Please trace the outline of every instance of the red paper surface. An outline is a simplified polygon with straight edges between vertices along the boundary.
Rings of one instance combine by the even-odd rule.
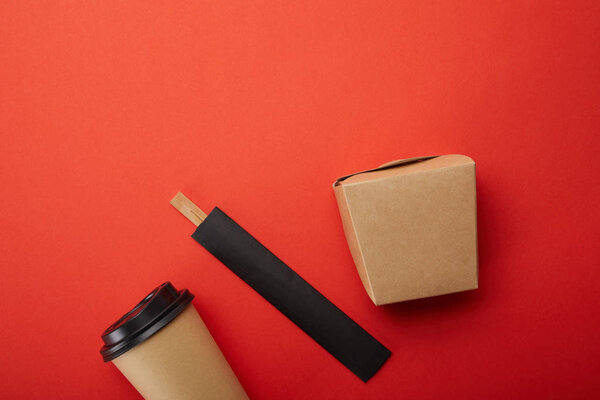
[[[421,399],[592,398],[600,393],[599,286],[600,58],[600,1],[503,1],[397,2],[93,1],[7,1],[0,4],[0,258],[1,272],[0,397],[8,399],[135,399],[140,397],[113,365],[101,363],[99,333],[150,290],[166,279],[197,294],[194,303],[250,396],[257,399]],[[480,290],[376,308],[365,293],[349,254],[331,187],[334,178],[399,158],[448,153],[467,154],[477,162],[480,269]],[[189,237],[194,227],[168,203],[180,189],[207,212],[216,204],[394,352],[371,382],[364,384]]]

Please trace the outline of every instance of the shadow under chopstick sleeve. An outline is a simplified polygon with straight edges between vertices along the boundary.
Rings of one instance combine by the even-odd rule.
[[[243,280],[303,330],[344,365],[365,382],[372,377],[392,353],[345,314],[223,212],[219,208],[215,208],[198,227],[192,237]]]

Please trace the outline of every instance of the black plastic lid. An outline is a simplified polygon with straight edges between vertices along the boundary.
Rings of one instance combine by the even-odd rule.
[[[103,346],[100,352],[105,362],[111,361],[145,340],[165,326],[184,310],[194,297],[186,288],[178,292],[170,282],[165,282],[150,293],[136,306],[108,328],[102,333]]]

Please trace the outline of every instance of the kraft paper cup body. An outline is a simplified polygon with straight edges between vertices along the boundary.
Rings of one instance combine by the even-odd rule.
[[[112,346],[114,353],[106,355],[110,345],[105,345],[102,350],[104,359],[113,363],[146,400],[248,399],[247,395],[191,302],[191,298],[184,304],[179,304],[180,310],[173,311],[173,305],[169,316],[169,308],[162,305],[147,306],[142,304],[148,297],[141,304],[143,308],[154,308],[148,319],[151,323],[143,323],[142,336],[145,328],[155,332],[146,333],[146,339],[131,339],[140,336],[140,326],[134,326],[123,334],[108,339],[104,337],[116,324],[118,329],[137,318],[144,319],[144,310],[139,311],[138,306],[124,316],[125,323],[119,324],[120,320],[105,332],[103,339],[111,344],[116,340],[116,345]],[[170,319],[156,330],[157,321]],[[132,345],[127,345],[128,339],[140,342]],[[123,346],[123,349],[114,350],[114,346]],[[157,291],[167,283],[156,289],[150,296]]]

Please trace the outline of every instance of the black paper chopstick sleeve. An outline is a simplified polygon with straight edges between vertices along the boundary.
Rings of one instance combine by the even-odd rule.
[[[372,377],[392,353],[333,304],[223,212],[218,208],[214,208],[191,236],[231,270],[297,325],[344,365],[365,382]]]

